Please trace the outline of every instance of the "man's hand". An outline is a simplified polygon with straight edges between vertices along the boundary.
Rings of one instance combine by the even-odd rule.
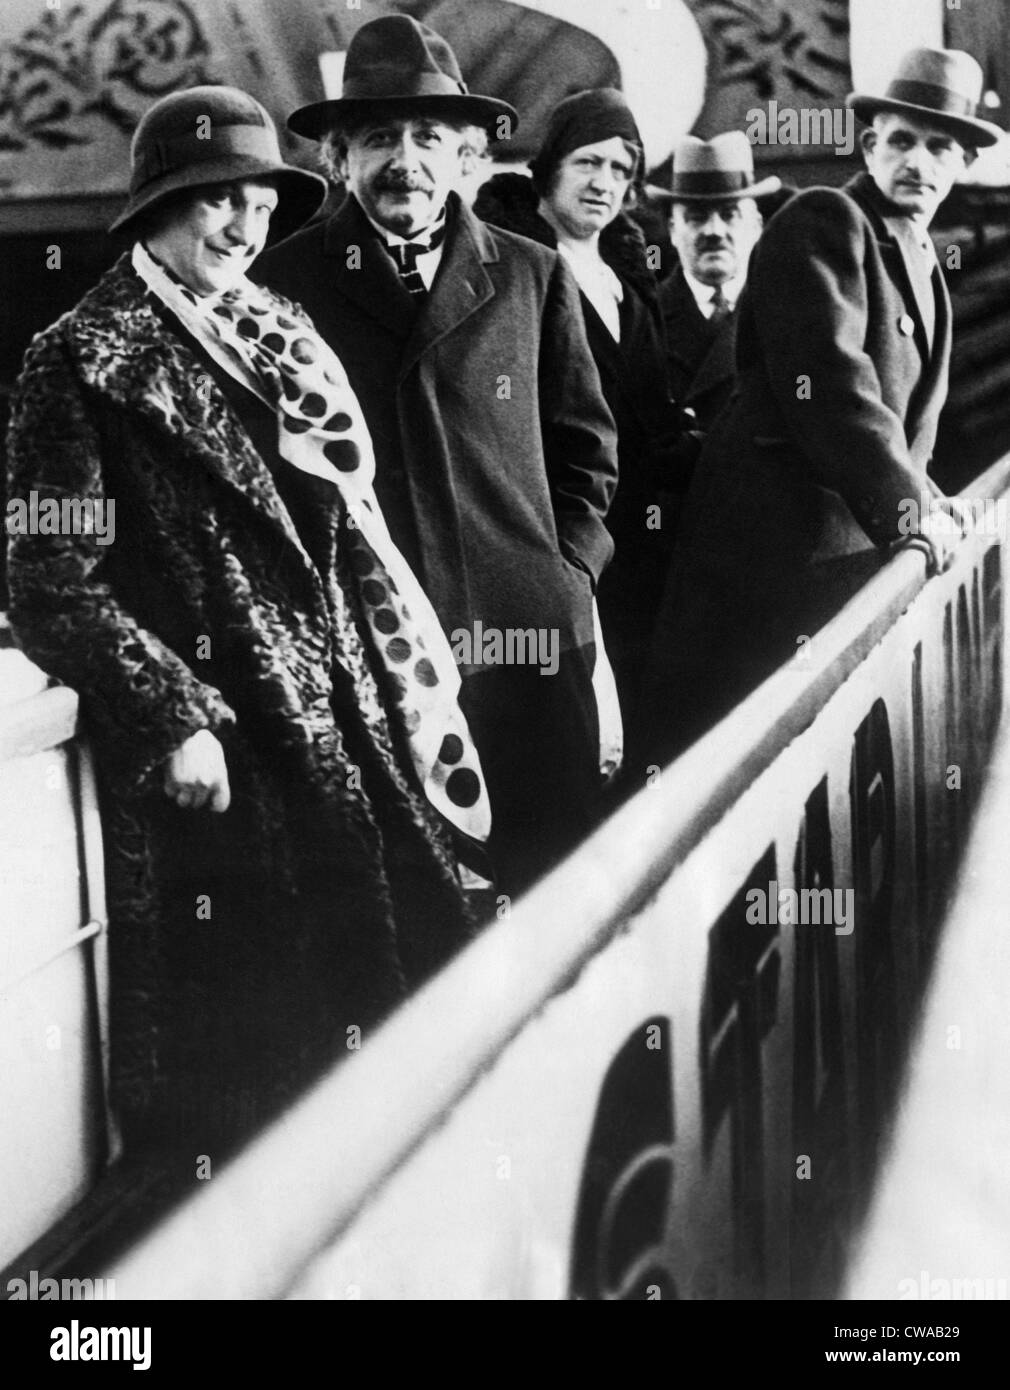
[[[929,512],[920,519],[917,531],[909,537],[905,546],[923,550],[927,558],[928,572],[931,576],[945,571],[953,561],[957,547],[970,523],[970,519],[957,499],[943,498],[932,503]]]
[[[967,535],[974,525],[972,510],[969,504],[959,497],[940,496],[935,499],[935,506],[946,513],[957,523],[960,528],[962,535]]]
[[[190,736],[168,759],[165,766],[164,786],[166,795],[174,799],[179,807],[198,809],[208,804],[212,811],[225,812],[230,804],[230,791],[223,747],[214,734],[205,728]]]

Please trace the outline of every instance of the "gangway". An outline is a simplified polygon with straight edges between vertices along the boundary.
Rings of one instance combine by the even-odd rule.
[[[943,972],[966,930],[961,910],[947,912],[978,794],[989,777],[1004,703],[1006,535],[980,525],[945,574],[926,581],[921,554],[902,552],[788,664],[675,764],[650,774],[650,784],[530,894],[179,1209],[91,1273],[115,1279],[119,1298],[802,1299],[888,1285],[862,1232],[883,1155],[890,1153],[871,1221],[890,1220],[900,1160],[922,1094],[931,1132],[944,1123],[935,1092],[903,1090],[904,1060],[915,1037],[913,1079],[922,1077],[940,1002],[921,1012],[939,941]],[[996,1034],[973,1031],[963,998],[946,1024],[964,1029],[960,1064],[984,1080]],[[1010,483],[1010,457],[972,484],[976,497],[1001,499]],[[1000,961],[989,939],[987,988],[998,1003]],[[998,1218],[1007,1201],[1003,1188],[992,1194]],[[918,1151],[919,1166],[935,1166],[933,1153]],[[1005,798],[1002,770],[990,795]]]

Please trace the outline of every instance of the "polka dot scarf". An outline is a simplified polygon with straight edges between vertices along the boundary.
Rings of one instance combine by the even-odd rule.
[[[154,295],[163,302],[224,369],[278,412],[280,454],[293,465],[336,485],[346,506],[350,567],[356,578],[374,647],[387,673],[386,687],[405,732],[413,764],[429,801],[448,821],[475,840],[486,841],[490,828],[490,807],[478,756],[457,699],[460,677],[443,630],[427,596],[389,534],[373,489],[374,457],[365,419],[340,361],[314,329],[280,311],[270,293],[245,279],[221,294],[199,297],[169,274],[138,242],[133,249],[132,265]]]

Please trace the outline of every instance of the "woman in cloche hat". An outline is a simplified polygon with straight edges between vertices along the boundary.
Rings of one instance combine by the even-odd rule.
[[[456,699],[457,670],[432,608],[388,534],[372,489],[373,447],[342,365],[298,307],[249,281],[245,273],[270,235],[294,230],[321,205],[324,180],[283,163],[273,122],[260,103],[232,87],[199,87],[163,98],[144,115],[133,138],[130,201],[115,225],[133,244],[80,304],[32,341],[14,397],[9,445],[11,497],[104,498],[114,525],[104,544],[91,532],[13,535],[9,559],[12,626],[29,657],[78,691],[101,782],[110,922],[113,1101],[128,1144],[177,1143],[206,1146],[233,1142],[369,1028],[469,935],[469,914],[449,836],[486,837],[488,808],[479,765]]]

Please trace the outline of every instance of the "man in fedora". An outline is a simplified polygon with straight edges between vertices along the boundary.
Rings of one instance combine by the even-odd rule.
[[[692,411],[701,430],[707,431],[731,397],[735,383],[736,306],[746,280],[748,261],[764,225],[757,198],[779,191],[781,182],[774,175],[755,182],[751,145],[744,133],[734,130],[705,141],[689,135],[680,140],[674,152],[672,189],[665,196],[671,205],[669,221],[670,239],[678,254],[678,263],[659,289],[665,332],[670,393],[682,408]]]
[[[440,36],[408,16],[392,15],[358,29],[347,52],[341,98],[301,108],[288,121],[291,130],[319,141],[349,194],[335,215],[263,257],[258,269],[264,282],[302,304],[343,362],[372,434],[376,457],[376,490],[394,539],[418,574],[454,647],[464,680],[461,700],[485,770],[492,810],[491,854],[500,889],[512,895],[527,886],[592,828],[600,789],[598,720],[594,692],[593,592],[614,547],[603,521],[616,483],[616,435],[586,340],[576,283],[558,253],[478,221],[455,191],[489,131],[508,137],[518,119],[504,101],[468,93],[451,48]]]
[[[951,338],[951,305],[927,229],[934,212],[981,145],[994,143],[1000,131],[973,115],[982,90],[982,70],[966,52],[917,48],[906,55],[884,96],[853,95],[848,101],[868,127],[861,138],[866,170],[841,189],[815,188],[798,193],[769,223],[755,250],[739,312],[737,355],[739,393],[711,433],[694,476],[656,636],[649,681],[650,761],[660,761],[684,748],[790,657],[810,658],[810,638],[882,563],[890,548],[914,531],[933,573],[947,565],[962,528],[957,502],[944,498],[927,473],[946,390]],[[913,512],[924,492],[933,498],[922,516]]]

